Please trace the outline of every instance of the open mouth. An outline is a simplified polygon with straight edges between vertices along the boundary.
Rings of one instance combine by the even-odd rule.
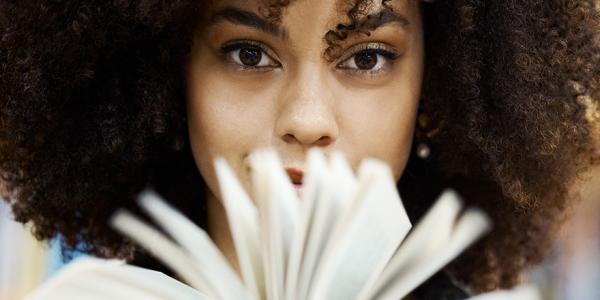
[[[304,173],[301,170],[293,168],[285,168],[285,170],[288,175],[296,193],[299,199],[300,198],[301,198],[302,193],[303,181],[303,177]]]

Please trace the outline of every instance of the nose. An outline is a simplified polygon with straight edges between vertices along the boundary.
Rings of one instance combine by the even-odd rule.
[[[339,133],[337,118],[335,98],[331,87],[327,84],[323,72],[319,70],[317,66],[311,66],[307,64],[296,75],[290,78],[282,94],[280,112],[275,125],[275,132],[285,143],[292,144],[298,144],[302,146],[326,146],[332,144],[337,140]]]

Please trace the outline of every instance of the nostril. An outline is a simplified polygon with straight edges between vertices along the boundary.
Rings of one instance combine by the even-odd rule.
[[[334,139],[331,137],[327,135],[320,136],[319,138],[315,140],[310,139],[312,140],[306,139],[302,140],[292,134],[285,134],[282,138],[284,142],[291,144],[295,144],[296,143],[301,144],[305,144],[313,146],[326,146],[332,143]]]
[[[289,134],[285,134],[282,139],[285,141],[283,142],[290,143],[299,142],[295,136],[291,134],[287,133]]]
[[[332,141],[333,139],[331,137],[327,136],[321,136],[314,144],[317,146],[324,146],[329,145]]]

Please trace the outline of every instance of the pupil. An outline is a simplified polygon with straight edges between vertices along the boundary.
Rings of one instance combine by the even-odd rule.
[[[371,52],[363,52],[358,54],[357,54],[354,59],[356,64],[358,68],[363,69],[372,69],[377,63],[377,56],[375,53]]]
[[[262,55],[260,50],[256,49],[248,48],[242,48],[239,53],[239,57],[241,62],[246,65],[250,66],[254,66],[258,64],[260,62],[261,58]]]

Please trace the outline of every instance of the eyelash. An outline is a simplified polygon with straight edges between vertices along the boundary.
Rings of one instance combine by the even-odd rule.
[[[381,43],[366,43],[350,48],[350,53],[336,65],[338,68],[355,75],[370,76],[376,76],[386,72],[392,67],[394,62],[400,55],[393,49]],[[261,43],[249,40],[229,42],[221,47],[221,52],[224,60],[228,61],[241,71],[265,71],[282,66],[274,57],[276,55]],[[383,58],[385,65],[376,70],[372,69],[365,69],[344,67],[343,65],[360,54],[370,52],[375,54],[379,64],[379,59]],[[250,66],[236,62],[240,58],[235,56],[239,56],[240,49],[251,49],[259,51],[275,64],[268,66]],[[263,57],[261,55],[261,62]]]
[[[244,40],[240,41],[231,42],[226,44],[221,47],[221,52],[223,56],[223,59],[229,62],[239,69],[245,71],[264,71],[264,69],[270,69],[282,66],[274,57],[274,54],[260,43],[253,41],[247,40],[249,41]],[[231,56],[236,52],[242,49],[251,49],[259,51],[265,55],[268,59],[274,62],[274,65],[265,67],[250,66],[242,64],[235,62],[236,58]],[[239,56],[237,59],[239,60]],[[261,59],[262,62],[262,56]]]
[[[358,75],[375,76],[384,74],[392,68],[395,60],[401,56],[392,48],[381,43],[368,43],[366,44],[360,44],[351,48],[350,49],[350,53],[342,59],[340,63],[337,64],[337,67],[344,70]],[[385,65],[377,69],[364,69],[343,67],[344,64],[349,62],[358,55],[363,53],[371,53],[376,55],[378,60],[378,65],[380,59],[383,58]]]

